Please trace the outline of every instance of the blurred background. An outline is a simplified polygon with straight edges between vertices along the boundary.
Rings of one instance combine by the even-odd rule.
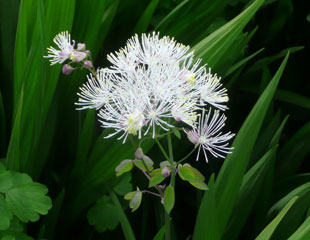
[[[124,158],[133,158],[134,150],[129,143],[123,144],[115,139],[103,139],[106,131],[99,126],[95,110],[76,111],[77,92],[86,79],[87,70],[76,71],[70,76],[61,75],[61,65],[49,67],[49,62],[43,58],[57,33],[67,30],[77,42],[84,42],[92,54],[96,67],[109,67],[106,54],[119,50],[133,34],[156,31],[175,38],[179,42],[191,46],[197,53],[222,79],[230,98],[225,130],[237,133],[260,96],[276,72],[288,51],[290,55],[273,99],[269,105],[248,163],[248,170],[269,150],[269,144],[279,128],[284,123],[275,159],[255,186],[251,207],[244,218],[232,232],[236,222],[231,215],[231,225],[227,224],[223,239],[254,239],[276,215],[270,208],[294,189],[310,181],[309,153],[310,141],[309,108],[309,73],[310,10],[304,1],[274,0],[256,1],[257,7],[233,22],[234,18],[245,11],[253,1],[241,0],[149,0],[21,0],[0,0],[1,53],[0,58],[0,157],[8,169],[28,173],[34,180],[46,185],[53,202],[53,209],[39,221],[23,227],[28,235],[37,239],[123,239],[124,235],[119,213],[128,220],[137,239],[153,239],[163,224],[162,206],[158,200],[151,196],[145,196],[139,209],[132,214],[128,208],[128,202],[123,199],[123,195],[138,185],[148,187],[142,174],[136,171],[121,178],[116,178],[114,169]],[[171,214],[173,239],[186,239],[193,234],[197,215],[204,192],[195,189],[185,182],[178,181],[176,189],[176,204]],[[308,185],[299,204],[275,231],[272,239],[287,239],[309,215],[310,199],[310,189]],[[218,175],[224,160],[211,158],[208,164],[202,159],[196,163],[194,155],[187,161],[202,172],[208,181],[211,174]],[[183,134],[181,139],[173,138],[176,159],[181,158],[191,150],[192,146]],[[157,147],[148,141],[144,147],[155,163],[163,160]],[[238,217],[238,204],[232,212]]]

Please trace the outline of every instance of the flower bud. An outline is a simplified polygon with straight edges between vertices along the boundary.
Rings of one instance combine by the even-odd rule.
[[[139,160],[142,160],[144,155],[143,152],[142,148],[138,148],[135,153],[135,158]]]
[[[200,138],[199,134],[193,131],[188,131],[187,134],[187,136],[190,142],[191,142],[195,145],[199,142],[199,138]]]
[[[92,68],[93,66],[92,62],[88,60],[87,59],[84,63],[84,67],[87,68]]]
[[[76,68],[74,68],[68,64],[64,64],[62,69],[62,73],[66,75],[68,75],[72,73],[75,69]]]
[[[78,49],[77,47],[78,51],[85,51],[86,49],[86,44],[84,43],[78,43]]]
[[[87,50],[84,52],[88,55],[86,56],[91,56],[91,52],[88,50]]]
[[[169,176],[170,174],[170,172],[168,168],[166,167],[165,166],[162,170],[162,172],[161,172],[163,177],[165,177],[165,178]]]
[[[86,53],[78,51],[73,51],[70,56],[70,59],[74,62],[79,62],[85,59],[87,55],[86,54]]]

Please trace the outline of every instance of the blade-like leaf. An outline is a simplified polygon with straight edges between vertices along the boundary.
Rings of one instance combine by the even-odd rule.
[[[298,196],[296,196],[291,199],[277,216],[271,223],[269,223],[267,227],[257,236],[256,240],[266,240],[270,239],[270,238],[278,225],[281,221],[285,215],[293,205],[298,198]]]
[[[310,217],[308,217],[304,222],[296,231],[294,234],[292,234],[288,240],[303,240],[310,239]]]

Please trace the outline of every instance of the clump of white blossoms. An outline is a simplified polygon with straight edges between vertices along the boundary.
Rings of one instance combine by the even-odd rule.
[[[219,77],[204,66],[200,66],[201,59],[194,61],[194,53],[189,51],[190,47],[176,42],[173,38],[165,37],[160,38],[159,33],[147,34],[142,34],[141,40],[137,35],[129,39],[125,47],[107,56],[112,65],[108,68],[100,68],[94,71],[92,63],[88,57],[90,53],[85,50],[85,44],[78,44],[78,48],[74,49],[75,43],[67,32],[62,32],[55,37],[54,41],[60,50],[53,47],[48,48],[49,54],[46,58],[51,58],[51,64],[64,63],[67,59],[70,63],[64,65],[63,70],[64,74],[70,74],[73,69],[70,65],[75,62],[82,62],[84,67],[89,68],[92,72],[87,78],[87,82],[80,88],[79,99],[77,103],[80,109],[93,108],[99,110],[99,120],[104,128],[111,128],[116,130],[106,137],[117,135],[124,143],[129,135],[137,135],[139,139],[149,134],[154,138],[161,129],[168,131],[175,127],[176,123],[183,122],[190,130],[186,130],[190,141],[204,151],[207,160],[206,150],[216,157],[224,157],[223,153],[229,153],[231,148],[227,147],[227,142],[235,135],[230,133],[224,134],[218,131],[224,126],[225,116],[220,117],[217,110],[212,118],[210,110],[205,116],[205,107],[213,106],[223,111],[227,109],[226,103],[228,102],[227,90],[223,87]]]
[[[104,128],[112,129],[112,131],[106,138],[116,135],[124,144],[129,136],[135,148],[133,136],[137,136],[140,141],[133,160],[129,159],[122,160],[115,170],[117,177],[129,171],[135,166],[147,177],[149,183],[148,188],[156,187],[157,193],[146,190],[138,190],[125,194],[125,199],[130,201],[129,205],[134,212],[140,205],[143,193],[151,194],[160,198],[168,215],[174,206],[174,197],[165,198],[174,194],[175,177],[178,176],[200,190],[208,190],[204,177],[199,171],[188,164],[180,164],[185,160],[198,148],[197,161],[202,150],[206,161],[208,161],[208,153],[213,156],[223,158],[230,152],[229,141],[234,135],[230,132],[223,134],[221,130],[225,124],[226,118],[224,114],[219,113],[228,109],[227,104],[228,100],[227,91],[222,85],[221,78],[211,72],[210,68],[206,69],[205,65],[201,66],[201,59],[194,60],[194,54],[189,47],[176,42],[173,38],[165,37],[160,38],[159,33],[137,35],[129,39],[125,47],[107,56],[111,64],[109,68],[94,69],[91,56],[84,43],[79,43],[77,49],[68,32],[62,32],[55,37],[54,41],[58,48],[50,47],[48,51],[51,64],[64,64],[62,70],[63,74],[69,74],[77,68],[85,68],[91,72],[87,77],[87,81],[80,89],[77,105],[79,110],[88,109],[98,109],[99,120]],[[192,151],[181,160],[175,161],[173,155],[171,132],[180,137],[179,130],[183,130],[187,135],[188,140],[195,145]],[[160,150],[163,154],[165,161],[160,162],[159,168],[154,169],[154,163],[151,158],[144,154],[141,146],[143,139],[154,138]],[[168,140],[169,156],[165,151],[158,138],[166,135]],[[165,180],[171,178],[166,184],[162,184]]]

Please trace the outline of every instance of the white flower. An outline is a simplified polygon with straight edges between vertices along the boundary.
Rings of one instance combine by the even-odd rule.
[[[150,133],[154,139],[159,127],[165,131],[174,127],[175,121],[181,121],[193,127],[197,126],[197,111],[202,106],[213,105],[223,110],[227,107],[223,104],[228,101],[226,91],[219,82],[218,78],[210,72],[206,72],[205,66],[200,66],[201,59],[194,62],[194,56],[188,47],[178,43],[172,38],[166,37],[160,38],[159,33],[147,34],[142,34],[141,40],[137,35],[129,39],[125,47],[112,54],[108,55],[108,59],[113,65],[102,73],[98,72],[96,77],[90,75],[87,82],[81,89],[79,103],[80,109],[91,108],[100,109],[99,117],[103,127],[111,128],[116,131],[106,137],[110,137],[120,133],[119,138],[125,142],[129,134],[141,136]]]
[[[75,40],[74,42],[73,40],[71,44],[71,37],[70,35],[67,31],[59,33],[53,40],[54,42],[58,47],[60,49],[58,50],[53,47],[52,46],[48,48],[48,56],[45,56],[43,57],[50,58],[51,65],[58,63],[62,64],[64,62],[68,59],[70,58],[71,54],[74,50]]]
[[[97,72],[96,77],[91,74],[90,73],[87,77],[88,81],[82,86],[84,87],[80,87],[81,92],[77,94],[80,98],[78,103],[74,103],[77,105],[82,107],[78,108],[80,110],[86,109],[90,109],[94,108],[98,110],[99,109],[105,104],[107,104],[110,96],[113,89],[113,84],[111,78],[112,76],[108,69],[98,69]]]
[[[221,110],[226,110],[228,107],[224,105],[229,99],[227,93],[227,89],[223,88],[221,83],[220,82],[220,78],[217,77],[217,75],[212,75],[211,73],[211,69],[209,69],[209,72],[206,77],[203,81],[201,91],[200,105],[205,106],[206,106],[206,102],[220,109]]]
[[[224,114],[220,115],[219,110],[215,110],[211,118],[211,108],[207,114],[206,114],[204,109],[199,117],[198,128],[194,127],[193,130],[188,132],[188,139],[195,145],[199,145],[198,152],[196,160],[200,159],[199,158],[199,154],[202,148],[206,160],[208,163],[207,152],[205,151],[209,151],[214,157],[219,157],[224,158],[224,154],[232,153],[231,152],[232,147],[228,147],[228,141],[235,135],[230,132],[223,134],[220,131],[225,125],[226,116]]]

